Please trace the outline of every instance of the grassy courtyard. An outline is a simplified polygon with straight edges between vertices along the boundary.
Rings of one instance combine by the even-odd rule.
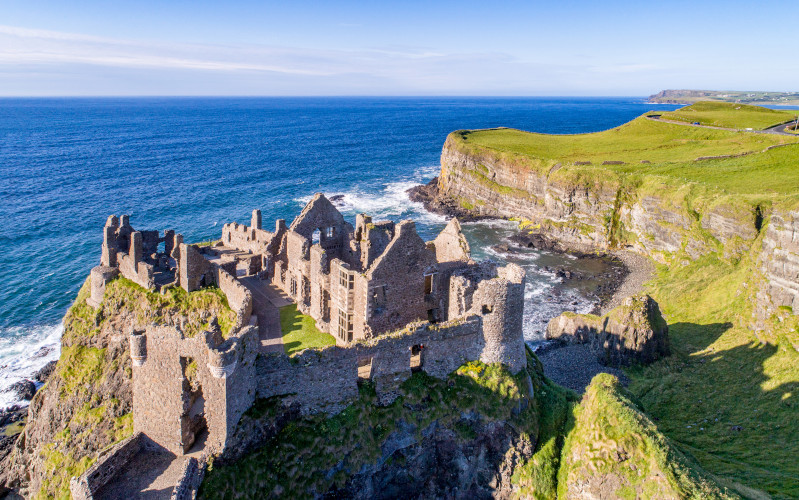
[[[309,316],[303,314],[297,310],[296,304],[291,304],[280,308],[280,322],[283,344],[286,354],[291,355],[306,349],[317,349],[336,344],[334,337],[317,329],[315,321]]]

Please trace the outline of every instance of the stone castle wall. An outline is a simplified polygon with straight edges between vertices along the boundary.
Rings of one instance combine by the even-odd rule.
[[[108,450],[91,466],[80,477],[73,477],[70,482],[70,492],[73,500],[90,500],[94,498],[94,494],[116,475],[124,470],[129,461],[140,452],[145,444],[146,438],[140,433],[135,433]]]
[[[398,333],[385,335],[377,339],[355,343],[348,347],[335,346],[319,351],[308,350],[292,358],[285,355],[260,356],[257,361],[257,396],[263,398],[280,395],[286,396],[289,402],[299,402],[305,414],[321,411],[336,413],[358,396],[359,364],[364,372],[368,372],[366,378],[374,380],[379,393],[386,393],[411,376],[412,358],[414,346],[420,351],[419,368],[432,376],[442,379],[467,361],[480,359],[485,346],[482,333],[482,319],[478,315],[440,325],[418,324]]]
[[[233,329],[235,331],[248,325],[252,316],[253,298],[251,292],[245,287],[232,275],[220,266],[212,264],[217,285],[226,296],[229,306],[236,314],[237,319]]]
[[[274,234],[259,228],[250,227],[236,223],[228,223],[223,226],[222,235],[222,241],[223,245],[237,248],[243,250],[252,252],[254,254],[261,254],[267,252],[273,240]]]

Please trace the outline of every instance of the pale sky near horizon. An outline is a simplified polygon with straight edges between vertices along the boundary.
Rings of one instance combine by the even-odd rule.
[[[183,1],[0,1],[0,96],[207,95],[420,95],[643,96],[668,88],[739,90],[799,91],[799,39],[794,24],[799,18],[799,2],[681,1],[648,2],[528,1],[524,2],[452,1],[361,2]]]

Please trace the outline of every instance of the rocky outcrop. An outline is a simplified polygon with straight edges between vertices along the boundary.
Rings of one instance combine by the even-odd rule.
[[[761,279],[756,298],[757,306],[753,314],[753,329],[761,336],[761,340],[768,340],[763,336],[769,318],[777,311],[791,315],[799,313],[799,212],[794,211],[772,213],[766,229],[762,244],[762,250],[758,262]],[[799,337],[794,340],[794,348],[799,351]]]
[[[425,498],[512,498],[514,491],[511,477],[516,467],[532,456],[535,444],[527,434],[520,434],[508,422],[484,422],[476,415],[464,415],[464,421],[476,434],[474,438],[465,442],[457,433],[434,422],[420,432],[413,426],[402,421],[381,447],[381,456],[374,465],[367,466],[348,480],[343,488],[328,492],[330,498],[375,499],[401,498],[412,492],[414,497]]]
[[[13,384],[9,387],[8,391],[13,393],[16,399],[27,401],[30,401],[33,397],[36,391],[36,386],[32,381],[28,380],[22,380]]]
[[[582,343],[590,345],[592,351],[601,363],[612,366],[619,366],[637,363],[647,364],[669,354],[668,326],[661,314],[658,304],[646,294],[627,298],[621,304],[603,317],[570,313],[565,313],[551,320],[547,326],[546,338],[567,343]]]
[[[120,278],[109,283],[101,303],[96,307],[89,306],[90,284],[88,279],[64,319],[64,333],[61,340],[61,355],[56,365],[37,374],[37,380],[48,381],[33,397],[27,411],[27,422],[21,434],[16,438],[10,452],[4,459],[0,442],[0,491],[4,486],[24,496],[61,497],[68,495],[70,479],[83,473],[97,458],[101,451],[128,437],[132,432],[132,367],[129,348],[128,331],[141,329],[155,321],[184,326],[184,333],[196,330],[220,313],[232,314],[216,291],[194,293],[207,294],[200,306],[181,300],[182,294],[166,300],[162,295],[149,292],[126,280]]]
[[[710,498],[717,499],[740,498],[736,493],[718,485],[713,477],[675,447],[635,403],[631,395],[622,387],[614,375],[598,374],[588,387],[580,405],[574,411],[575,423],[565,440],[558,477],[564,483],[558,487],[559,498],[594,500],[598,499],[629,498],[675,499],[691,498]]]

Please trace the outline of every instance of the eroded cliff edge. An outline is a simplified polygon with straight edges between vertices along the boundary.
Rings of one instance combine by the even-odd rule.
[[[522,229],[555,248],[585,252],[628,250],[644,255],[665,266],[685,266],[702,259],[715,259],[735,264],[746,260],[751,266],[750,280],[743,285],[750,290],[755,285],[757,305],[749,326],[762,334],[762,340],[771,340],[766,322],[776,311],[799,310],[799,214],[795,197],[755,193],[739,194],[707,184],[673,176],[634,172],[632,165],[624,171],[605,167],[602,163],[621,164],[626,162],[562,162],[494,150],[470,143],[468,130],[449,134],[443,148],[440,174],[434,186],[427,186],[427,192],[433,194],[431,208],[476,218],[493,217],[518,220]],[[694,160],[693,164],[709,169],[725,159],[714,160]],[[799,338],[791,338],[791,343],[799,349]],[[791,145],[784,148],[799,152],[799,146]]]

